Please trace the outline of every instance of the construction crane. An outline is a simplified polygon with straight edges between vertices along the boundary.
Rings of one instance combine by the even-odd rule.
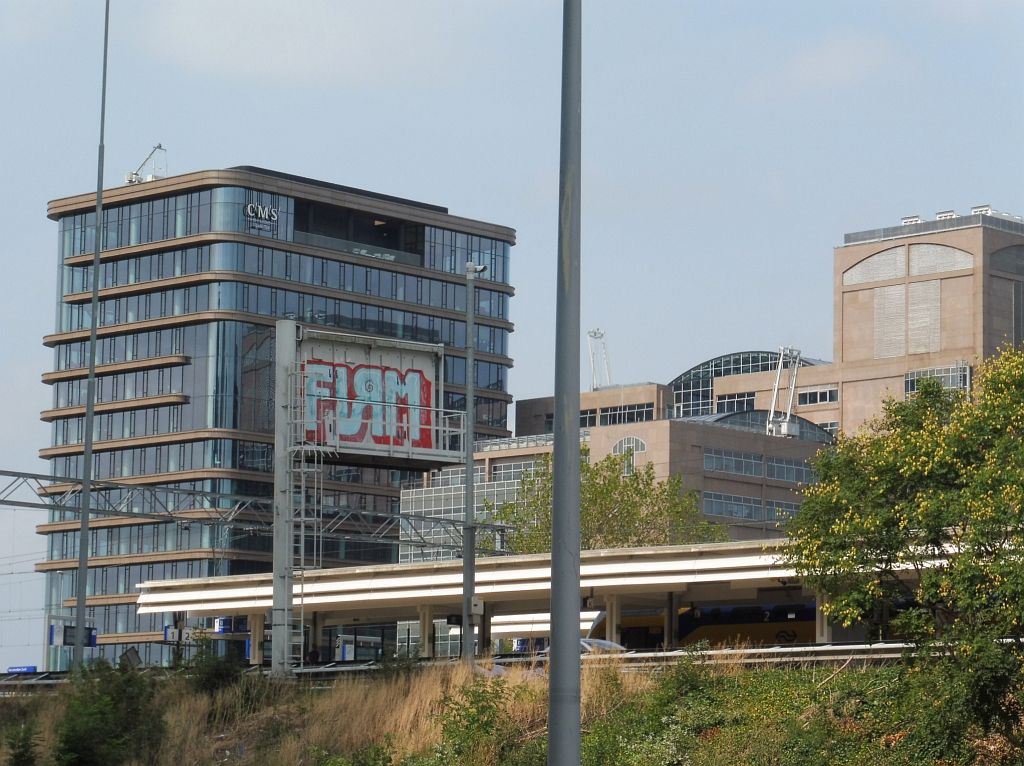
[[[598,328],[587,331],[591,366],[591,391],[596,390],[604,386],[610,386],[612,382],[612,377],[609,354],[604,332]]]
[[[166,151],[160,142],[153,148],[137,169],[133,172],[126,174],[124,178],[125,183],[131,185],[140,183],[144,181],[155,180],[164,176],[157,172],[158,168],[157,163],[154,161],[153,173],[143,177],[142,170],[158,151],[163,152],[164,162],[164,175],[166,175]]]
[[[792,414],[796,390],[797,376],[801,358],[801,350],[789,347],[780,347],[780,351],[773,390],[771,403],[766,424],[766,433],[770,435],[794,437],[799,435],[799,424],[792,419]],[[788,366],[790,371],[788,404],[785,413],[778,412],[777,408],[783,368]]]

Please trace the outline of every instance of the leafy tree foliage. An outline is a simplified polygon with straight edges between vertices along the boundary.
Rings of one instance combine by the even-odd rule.
[[[942,389],[936,380],[922,380],[916,395],[903,402],[887,401],[883,415],[854,436],[840,438],[835,446],[819,454],[814,464],[820,481],[806,490],[804,504],[787,529],[794,541],[788,557],[805,582],[825,594],[824,612],[846,625],[865,621],[883,634],[903,635],[919,642],[925,657],[938,654],[962,683],[956,704],[965,705],[983,726],[1013,718],[1008,701],[1019,682],[1024,628],[1024,351],[1007,348],[983,366],[976,378],[973,399]]]
[[[679,475],[660,482],[655,476],[653,464],[649,463],[633,468],[632,454],[610,455],[594,463],[589,463],[585,449],[581,458],[581,488],[580,528],[582,549],[593,549],[721,541],[727,539],[726,529],[701,518],[695,493],[683,493]],[[514,528],[505,542],[517,553],[548,552],[551,547],[553,480],[551,460],[546,458],[531,471],[524,474],[516,500],[502,505],[495,514],[495,519]]]

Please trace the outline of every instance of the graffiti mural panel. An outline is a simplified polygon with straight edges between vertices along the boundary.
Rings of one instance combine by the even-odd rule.
[[[433,383],[423,370],[411,369],[402,370],[381,365],[355,364],[312,359],[304,363],[306,440],[329,446],[352,444],[390,446],[409,446],[420,449],[433,448]]]

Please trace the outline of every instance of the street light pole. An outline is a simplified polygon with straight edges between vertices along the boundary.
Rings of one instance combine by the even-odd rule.
[[[466,306],[466,394],[464,447],[465,451],[464,512],[462,557],[463,563],[463,595],[461,637],[461,656],[466,663],[473,663],[475,654],[473,616],[472,608],[475,592],[475,466],[474,443],[475,409],[475,290],[474,285],[476,275],[484,272],[487,267],[468,260],[465,267],[467,283]]]
[[[75,617],[75,640],[72,663],[73,668],[82,668],[84,664],[84,649],[87,637],[85,622],[88,570],[89,526],[93,473],[93,436],[95,405],[96,355],[98,326],[101,253],[104,231],[103,214],[104,137],[109,17],[110,1],[106,0],[105,6],[100,125],[97,168],[95,243],[92,271],[92,283],[88,355],[89,359],[86,391],[82,472],[82,485],[79,510],[80,522]]]
[[[579,622],[580,606],[580,455],[579,435],[580,331],[581,127],[581,28],[582,0],[564,0],[563,21],[558,255],[556,293],[552,551],[551,558],[551,633],[549,690],[549,766],[577,766],[581,761]]]

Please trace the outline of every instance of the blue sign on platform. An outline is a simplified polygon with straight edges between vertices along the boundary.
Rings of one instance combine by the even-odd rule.
[[[23,666],[8,666],[6,672],[9,673],[37,673],[37,666],[31,665],[25,665]]]

